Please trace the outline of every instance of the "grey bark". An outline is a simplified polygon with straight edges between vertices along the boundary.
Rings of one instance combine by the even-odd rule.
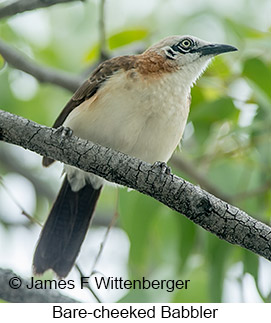
[[[25,286],[30,286],[30,281],[22,278],[10,270],[0,268],[0,298],[8,302],[15,303],[73,303],[78,301],[69,297],[65,296],[54,290],[46,289],[30,289]],[[21,281],[21,286],[18,288],[11,288],[11,286],[15,286],[20,283]]]
[[[0,140],[21,146],[37,153],[77,167],[88,172],[94,173],[108,180],[137,190],[152,197],[176,211],[184,215],[195,223],[226,241],[243,247],[271,261],[271,228],[265,224],[253,218],[241,210],[216,197],[196,186],[172,174],[162,174],[160,169],[140,160],[101,146],[74,136],[66,137],[59,131],[43,126],[31,121],[4,111],[0,110]]]
[[[69,2],[80,1],[78,0],[23,0],[24,1],[20,0],[16,1],[5,1],[9,3],[1,7],[0,8],[0,19],[15,15],[16,14],[40,8],[48,7],[56,4]]]

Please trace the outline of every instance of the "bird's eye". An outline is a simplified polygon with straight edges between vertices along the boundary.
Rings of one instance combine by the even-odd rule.
[[[184,54],[189,53],[192,48],[193,48],[195,44],[193,40],[189,38],[184,38],[179,42],[171,47],[171,48],[174,52],[178,52]]]
[[[180,42],[180,46],[185,49],[190,49],[188,48],[192,47],[193,43],[191,39],[185,39]]]

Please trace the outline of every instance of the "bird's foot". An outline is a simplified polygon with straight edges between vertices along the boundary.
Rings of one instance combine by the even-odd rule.
[[[57,133],[61,134],[61,136],[62,138],[71,137],[73,133],[73,130],[68,127],[66,127],[62,125],[63,126],[61,126],[57,128],[56,127],[55,133]]]
[[[160,179],[162,179],[162,177],[164,174],[168,175],[172,174],[171,169],[165,162],[157,161],[152,165],[153,170],[154,169],[160,169],[161,174]]]

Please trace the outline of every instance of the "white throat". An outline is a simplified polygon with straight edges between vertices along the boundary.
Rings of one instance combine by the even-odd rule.
[[[193,87],[193,86],[206,69],[210,63],[211,61],[211,56],[210,58],[206,60],[206,58],[200,58],[184,66],[181,66],[180,72],[182,76],[182,79],[185,84],[189,84],[190,88]]]

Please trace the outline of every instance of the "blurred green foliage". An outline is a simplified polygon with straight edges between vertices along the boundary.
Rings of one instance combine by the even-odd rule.
[[[145,46],[169,34],[191,33],[203,38],[234,44],[240,52],[217,57],[192,90],[192,102],[188,125],[179,154],[221,192],[228,195],[232,203],[263,222],[270,223],[271,207],[271,42],[270,25],[263,28],[260,13],[255,13],[255,5],[258,1],[243,1],[236,10],[232,4],[232,13],[220,9],[216,1],[206,3],[206,7],[195,8],[192,2],[187,2],[188,10],[183,14],[177,1],[157,1],[150,11],[147,7],[144,15],[142,7],[133,17],[129,12],[124,20],[120,1],[108,5],[106,13],[106,31],[107,47],[111,56],[116,50],[145,41]],[[191,279],[190,290],[170,293],[163,291],[158,294],[151,291],[130,291],[121,301],[145,302],[149,301],[194,302],[210,302],[231,301],[231,294],[225,295],[225,287],[232,278],[240,294],[244,293],[242,283],[245,276],[250,275],[255,282],[254,291],[263,301],[269,301],[267,292],[262,291],[259,281],[266,278],[259,276],[259,258],[247,251],[227,243],[204,231],[183,217],[152,199],[137,192],[129,192],[120,188],[119,201],[120,226],[128,235],[130,242],[128,270],[131,278],[168,279]],[[0,38],[34,58],[36,62],[74,73],[83,72],[99,55],[98,20],[97,2],[89,0],[84,4],[67,4],[33,12],[28,15],[39,14],[43,24],[49,24],[49,38],[43,42],[34,41],[23,29],[19,30],[14,23],[17,17],[0,21]],[[10,66],[4,65],[0,56],[0,108],[50,126],[72,93],[54,85],[34,83],[21,72],[15,71]],[[109,218],[114,210],[115,191],[111,188],[106,188],[97,210],[106,210]],[[197,184],[184,170],[173,168],[175,173]],[[8,174],[9,169],[0,157],[0,175]],[[37,210],[45,210],[43,197],[38,196]],[[242,269],[233,279],[230,274],[238,263]],[[25,166],[26,173],[36,171],[40,165]],[[269,4],[267,0],[262,2],[263,10]],[[56,179],[52,177],[47,181],[55,183]],[[45,211],[39,217],[45,219]],[[115,19],[116,7],[119,13]],[[30,92],[26,98],[24,91]]]
[[[107,39],[108,47],[110,50],[114,50],[121,47],[143,39],[147,37],[148,33],[148,29],[144,29],[140,28],[142,29],[125,30],[112,35]],[[99,57],[100,49],[100,44],[101,43],[97,42],[86,55],[85,60],[87,62],[91,62],[96,59],[96,61]]]

